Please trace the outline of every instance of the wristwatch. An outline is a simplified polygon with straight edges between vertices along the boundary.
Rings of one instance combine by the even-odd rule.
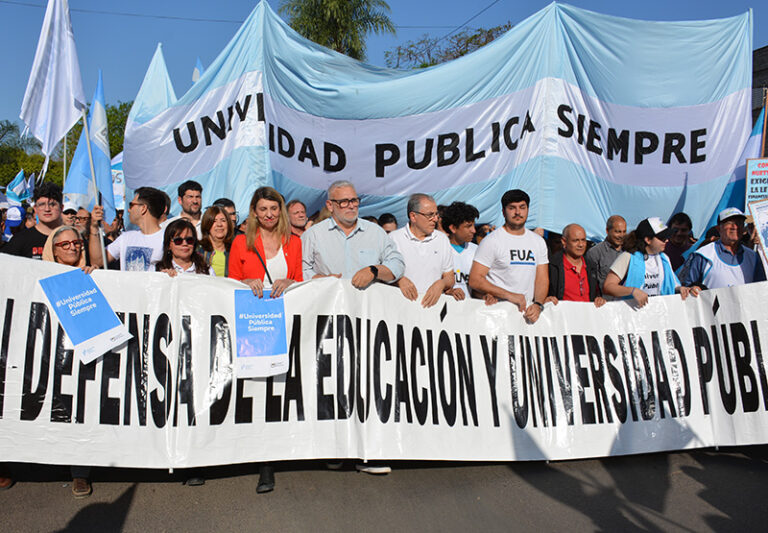
[[[369,268],[373,274],[375,280],[376,279],[378,278],[378,269],[376,266],[372,265],[370,265]]]
[[[541,302],[535,301],[533,303],[538,306],[539,306],[540,310],[543,310],[544,308],[543,304]]]

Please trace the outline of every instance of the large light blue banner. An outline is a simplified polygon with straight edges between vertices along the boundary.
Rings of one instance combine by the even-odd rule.
[[[126,130],[125,169],[128,186],[159,185],[175,196],[175,185],[189,178],[203,183],[205,205],[222,196],[231,197],[244,214],[254,188],[272,184],[289,199],[301,198],[312,212],[322,206],[328,184],[338,179],[353,180],[362,198],[361,215],[391,212],[404,221],[406,196],[415,192],[432,193],[440,204],[462,199],[479,207],[482,222],[501,220],[499,199],[507,188],[524,188],[532,198],[531,224],[559,232],[567,223],[579,221],[593,238],[602,235],[608,215],[622,213],[632,225],[650,215],[665,217],[680,209],[689,213],[700,232],[732,179],[750,131],[751,13],[718,20],[686,22],[644,22],[603,15],[554,3],[515,26],[504,36],[476,52],[452,62],[417,71],[394,71],[361,63],[302,39],[261,1],[231,41],[184,96],[163,106],[137,99],[136,106],[153,111],[133,114]]]

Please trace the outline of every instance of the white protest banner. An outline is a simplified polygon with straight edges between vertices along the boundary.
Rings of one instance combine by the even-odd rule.
[[[77,268],[67,272],[42,279],[39,282],[51,306],[68,337],[74,345],[75,354],[84,363],[89,363],[104,353],[127,342],[131,336],[115,314],[99,288],[90,276],[86,275],[81,269]]]
[[[622,301],[603,306],[566,302],[546,307],[536,325],[527,324],[513,305],[503,302],[490,306],[475,300],[458,302],[444,297],[430,310],[403,298],[397,289],[379,283],[361,292],[345,280],[323,279],[301,284],[284,295],[289,368],[285,375],[254,379],[239,378],[233,373],[234,291],[245,287],[236,281],[191,275],[170,277],[160,273],[94,272],[95,279],[134,337],[127,345],[88,364],[77,363],[63,344],[63,334],[36,280],[61,270],[61,266],[0,255],[0,458],[12,461],[167,468],[260,461],[340,457],[371,459],[503,460],[571,459],[725,445],[768,443],[768,382],[763,344],[768,340],[767,283],[707,291],[697,298],[655,297],[642,310]]]

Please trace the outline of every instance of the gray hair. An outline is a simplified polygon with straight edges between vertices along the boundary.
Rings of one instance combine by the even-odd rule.
[[[421,193],[415,193],[410,196],[408,200],[407,207],[407,216],[412,212],[418,212],[421,201],[426,200],[434,202],[434,198],[429,195]]]
[[[354,184],[347,180],[337,180],[332,183],[328,188],[328,194],[329,198],[333,190],[340,188],[347,187],[355,188]]]

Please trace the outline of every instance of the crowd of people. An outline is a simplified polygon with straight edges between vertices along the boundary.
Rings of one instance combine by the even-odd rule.
[[[509,190],[500,198],[504,224],[496,229],[479,220],[479,211],[472,205],[459,201],[443,207],[427,194],[411,194],[406,209],[407,224],[398,228],[397,217],[390,213],[364,218],[358,216],[361,201],[352,182],[339,180],[330,185],[324,208],[310,217],[300,198],[287,202],[276,189],[261,186],[253,193],[247,215],[241,219],[231,199],[220,198],[203,210],[203,190],[200,184],[189,180],[179,186],[177,200],[182,213],[170,219],[171,200],[165,192],[149,187],[138,188],[127,207],[128,220],[135,229],[123,231],[120,215],[108,224],[99,205],[91,210],[64,203],[59,186],[45,182],[35,190],[32,218],[21,207],[11,207],[2,214],[3,253],[61,263],[90,272],[105,265],[111,269],[230,277],[248,286],[257,298],[278,297],[293,283],[329,276],[346,279],[361,291],[378,282],[397,286],[404,297],[425,307],[435,306],[443,293],[458,300],[477,297],[492,306],[503,299],[513,304],[530,324],[538,320],[548,304],[563,301],[590,302],[598,308],[610,300],[626,299],[642,308],[652,296],[678,294],[684,299],[706,290],[766,280],[764,260],[758,252],[756,232],[742,211],[731,207],[719,213],[717,226],[706,233],[708,237],[696,251],[690,216],[678,212],[666,223],[654,215],[643,220],[628,234],[626,220],[616,213],[607,219],[605,240],[595,244],[587,240],[585,229],[576,223],[567,224],[560,234],[526,227],[531,201],[524,190]],[[89,467],[72,466],[74,496],[86,497],[92,492]],[[257,492],[268,492],[275,487],[273,466],[262,463]],[[358,470],[383,475],[391,470],[385,463],[358,463]],[[205,483],[198,470],[187,479],[190,486]],[[0,489],[12,486],[12,478],[0,475]]]

